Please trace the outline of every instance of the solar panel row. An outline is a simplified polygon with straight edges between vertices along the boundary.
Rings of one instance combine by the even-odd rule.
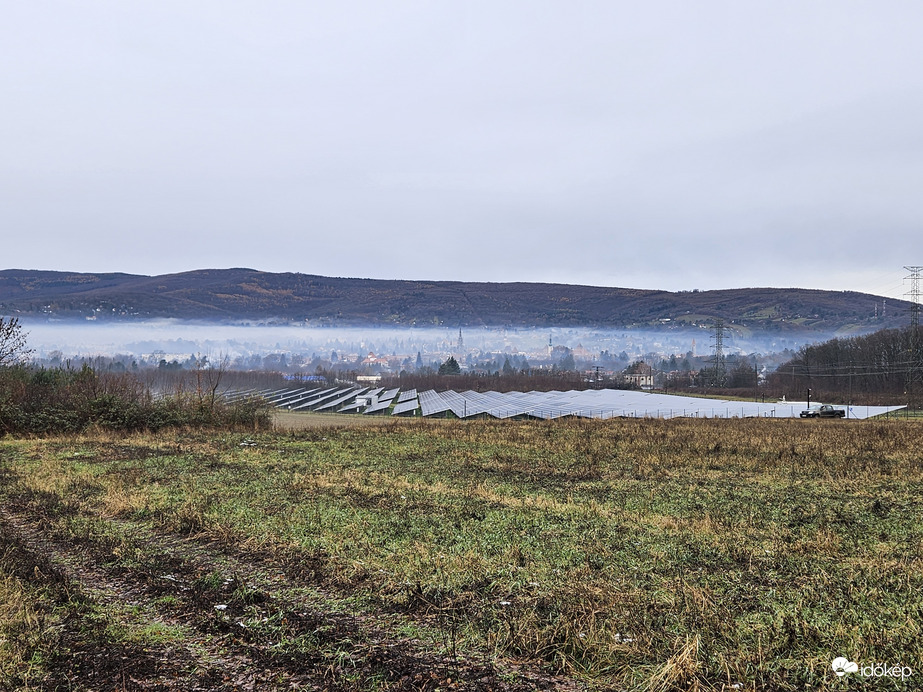
[[[330,411],[345,404],[347,401],[354,400],[358,396],[364,393],[367,388],[363,387],[351,389],[347,392],[317,407],[315,410],[319,412],[324,411]]]
[[[327,388],[329,389],[311,389],[287,401],[283,406],[284,408],[293,409],[305,402],[313,400],[328,394],[335,390]]]
[[[344,389],[336,389],[324,390],[318,395],[310,397],[306,400],[293,406],[288,407],[295,410],[313,409],[326,402],[349,391],[349,387]]]

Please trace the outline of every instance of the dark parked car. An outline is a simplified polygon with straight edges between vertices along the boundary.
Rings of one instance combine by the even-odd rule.
[[[800,412],[800,417],[805,418],[842,418],[846,416],[846,410],[841,408],[836,408],[831,405],[820,405],[812,406]]]

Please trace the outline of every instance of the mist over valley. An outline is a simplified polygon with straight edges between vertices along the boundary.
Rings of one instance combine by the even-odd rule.
[[[711,355],[715,325],[722,321],[724,354],[749,358],[764,371],[782,363],[801,346],[840,336],[863,334],[905,323],[909,304],[867,294],[817,290],[761,288],[671,292],[540,283],[482,283],[351,279],[302,274],[278,274],[247,269],[201,270],[161,276],[0,270],[0,310],[21,320],[37,362],[55,365],[70,360],[108,358],[132,367],[192,364],[206,359],[239,370],[309,371],[321,367],[389,374],[435,366],[452,356],[465,371],[492,372],[508,362],[512,368],[618,369],[638,360],[664,360],[670,366]]]
[[[35,360],[55,366],[68,360],[113,359],[124,364],[155,367],[162,362],[184,364],[204,357],[213,363],[222,362],[232,369],[306,371],[322,366],[395,373],[418,368],[417,354],[425,366],[437,365],[452,355],[464,369],[475,369],[479,363],[499,362],[526,363],[531,367],[558,367],[569,352],[574,359],[572,368],[621,367],[638,360],[710,356],[713,333],[706,325],[697,329],[625,330],[578,328],[391,328],[374,326],[330,327],[211,323],[176,320],[151,320],[126,322],[48,321],[23,319]],[[729,328],[724,337],[724,352],[782,362],[784,355],[811,341],[792,335],[768,334],[741,334]]]

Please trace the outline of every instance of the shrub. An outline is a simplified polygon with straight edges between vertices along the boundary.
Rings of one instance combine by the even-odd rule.
[[[142,430],[157,430],[169,427],[232,427],[267,428],[270,422],[269,412],[261,401],[253,400],[230,405],[215,396],[202,396],[200,392],[178,390],[172,394],[155,399],[148,388],[131,374],[98,373],[87,365],[79,369],[67,367],[45,369],[17,366],[0,370],[0,433],[27,434],[76,433],[93,426],[121,431]]]

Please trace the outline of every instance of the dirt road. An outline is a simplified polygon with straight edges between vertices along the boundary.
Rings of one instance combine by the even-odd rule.
[[[42,646],[48,659],[41,689],[118,690],[501,690],[574,689],[574,685],[478,652],[455,652],[450,625],[435,612],[376,612],[328,585],[323,563],[296,555],[268,555],[206,535],[164,535],[146,525],[117,518],[81,515],[56,496],[22,495],[7,499],[0,510],[0,553],[5,571],[45,598],[36,607],[43,627]],[[0,684],[0,689],[19,689],[16,679]]]

